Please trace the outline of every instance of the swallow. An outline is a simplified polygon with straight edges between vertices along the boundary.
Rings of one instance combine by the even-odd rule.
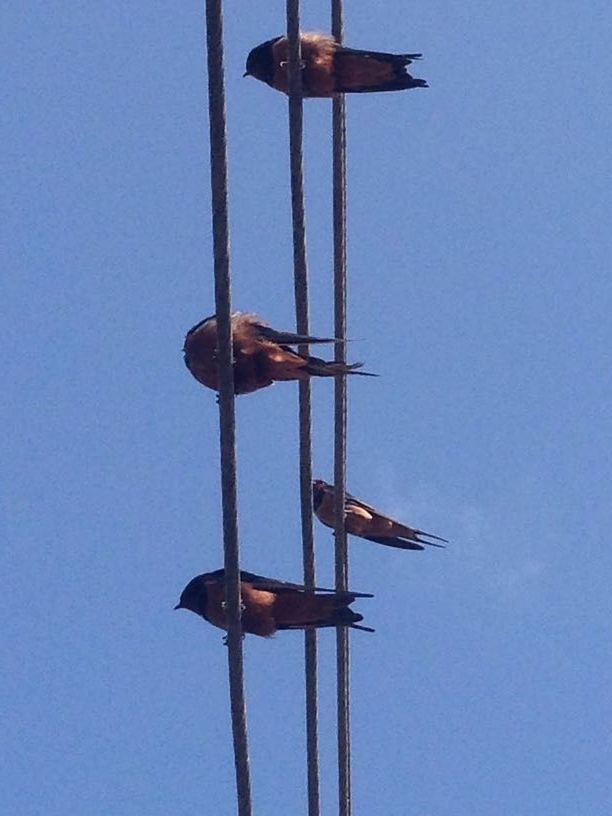
[[[345,493],[345,529],[348,533],[374,542],[401,549],[423,550],[425,545],[440,547],[445,545],[434,542],[449,542],[445,539],[405,525],[389,517],[367,504],[347,493]],[[334,499],[334,487],[322,480],[313,480],[313,508],[316,516],[326,526],[334,528],[335,524]]]
[[[314,591],[307,591],[303,585],[280,581],[241,570],[240,581],[242,611],[241,618],[243,632],[265,637],[269,637],[282,630],[334,627],[343,626],[370,632],[375,630],[358,624],[364,617],[348,608],[356,598],[372,598],[371,594],[352,592],[338,592],[317,587]],[[187,609],[202,617],[214,626],[227,631],[225,603],[224,568],[194,577],[186,586],[175,609]]]
[[[245,314],[237,312],[231,316],[233,350],[234,386],[235,394],[246,394],[270,386],[276,381],[305,380],[312,376],[331,377],[341,374],[356,374],[367,376],[377,375],[354,370],[361,367],[362,363],[345,364],[338,362],[330,362],[292,350],[289,345],[339,342],[334,338],[323,338],[277,331],[269,327],[254,314]],[[217,350],[217,329],[216,316],[211,316],[191,328],[185,337],[184,358],[186,366],[199,382],[209,388],[218,391]]]
[[[405,68],[414,61],[421,59],[422,54],[395,54],[347,48],[339,44],[329,35],[318,33],[302,33],[301,42],[302,96],[307,97],[332,97],[336,94],[392,91],[428,87],[426,80],[412,77]],[[251,50],[247,58],[245,76],[252,76],[275,89],[288,94],[289,79],[288,74],[288,39],[284,36],[278,36],[259,45]]]

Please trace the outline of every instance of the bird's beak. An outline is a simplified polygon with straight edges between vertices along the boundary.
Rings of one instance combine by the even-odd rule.
[[[248,71],[244,71],[246,72],[242,75],[243,78],[249,76],[250,76],[250,73]]]
[[[182,608],[181,603],[180,605],[180,601],[174,608],[174,610],[176,610]]]

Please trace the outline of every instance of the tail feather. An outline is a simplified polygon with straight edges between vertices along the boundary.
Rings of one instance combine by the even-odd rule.
[[[415,550],[425,550],[424,546],[416,541],[412,540],[406,540],[396,537],[368,536],[364,536],[367,540],[384,545],[400,549]]]
[[[400,66],[404,66],[412,63],[413,61],[422,59],[422,53],[402,54],[397,54],[356,49],[342,47],[339,51],[338,56],[344,55],[361,57],[365,58],[374,59],[383,62],[388,62]]]
[[[273,329],[267,326],[258,326],[258,333],[263,337],[282,345],[285,344],[291,345],[325,343],[339,343],[343,341],[336,338],[327,337],[323,338],[307,335],[302,335],[290,332],[281,332]]]
[[[425,550],[425,545],[440,548],[446,548],[444,544],[437,543],[434,541],[429,541],[419,536],[428,534],[419,533],[416,538],[389,537],[379,536],[362,536],[370,541],[397,548],[412,550]],[[448,543],[446,539],[442,539],[431,535],[431,538],[436,538],[441,541]]]
[[[405,68],[415,60],[421,58],[422,54],[397,54],[341,48],[336,53],[335,59],[337,71],[336,92],[349,93],[381,92],[402,90],[429,86],[425,80],[412,77]]]
[[[367,632],[374,633],[376,630],[370,627],[358,625],[354,623],[353,624],[349,624],[349,628],[350,628]]]
[[[398,525],[396,531],[399,537],[403,537],[411,540],[415,540],[420,543],[430,546],[445,548],[445,545],[449,543],[447,539],[441,537],[421,530],[414,530],[404,525]]]
[[[417,535],[423,537],[433,539],[437,541],[443,542],[443,544],[448,544],[449,542],[448,540],[442,537],[435,535],[419,530],[417,530]],[[444,547],[440,544],[435,544],[429,541],[425,541],[423,542],[433,546]]]
[[[445,544],[436,543],[435,541],[431,541],[424,539],[419,538],[419,541],[429,546],[431,546],[439,548],[446,548]],[[445,541],[445,538],[440,540]]]
[[[350,628],[373,633],[375,629],[357,624],[357,620],[362,620],[363,616],[358,616],[356,621],[346,621],[328,620],[310,624],[306,627],[302,625],[282,625],[278,627],[278,631],[287,630],[303,630],[307,628],[317,629],[326,628],[334,628],[338,626],[344,626]]]
[[[310,374],[316,376],[335,376],[339,374],[357,374],[363,376],[379,376],[376,374],[354,370],[364,366],[361,362],[351,364],[347,364],[339,362],[327,361],[319,358],[308,356],[306,370]]]
[[[410,74],[405,74],[383,84],[365,86],[358,88],[337,88],[338,92],[362,93],[369,92],[378,92],[395,91],[407,89],[422,88],[429,88],[428,82],[422,79],[414,78]]]
[[[374,632],[375,630],[369,627],[358,625],[363,619],[363,615],[355,612],[347,606],[337,608],[335,615],[330,621],[329,626],[335,626],[340,625],[369,632]]]
[[[375,596],[371,593],[367,593],[352,591],[346,590],[348,591],[340,591],[336,592],[336,598],[340,603],[349,605],[359,598],[372,598]]]
[[[316,617],[307,623],[303,622],[299,623],[295,622],[287,623],[278,626],[279,629],[332,628],[330,627],[344,626],[363,629],[365,631],[375,631],[367,627],[356,626],[363,620],[363,616],[350,608],[350,604],[358,598],[367,597],[374,597],[370,594],[347,591],[341,591],[327,597],[321,605]]]

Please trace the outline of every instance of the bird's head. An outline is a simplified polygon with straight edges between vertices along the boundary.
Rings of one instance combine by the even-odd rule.
[[[319,479],[314,479],[312,485],[313,509],[316,511],[320,505],[323,499],[325,492],[325,488],[329,486],[324,481]]]
[[[179,602],[173,609],[187,609],[203,617],[206,610],[208,596],[205,577],[203,574],[192,579],[185,587],[180,596]]]
[[[270,85],[273,81],[275,68],[273,50],[273,46],[281,37],[277,37],[273,39],[265,42],[251,50],[247,57],[245,74],[244,72],[243,76],[252,76]]]

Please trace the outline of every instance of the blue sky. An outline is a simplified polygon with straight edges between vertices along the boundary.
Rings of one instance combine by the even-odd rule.
[[[608,812],[611,774],[609,748],[611,459],[610,368],[610,10],[607,3],[390,3],[347,5],[347,43],[356,47],[425,53],[415,73],[429,80],[430,90],[349,98],[349,327],[351,359],[363,360],[380,379],[353,378],[349,388],[349,489],[400,518],[453,541],[449,549],[407,554],[352,539],[350,584],[376,596],[355,605],[377,632],[352,636],[354,812],[471,816],[505,813],[597,816]],[[235,812],[223,634],[192,615],[171,611],[189,577],[222,564],[215,395],[196,384],[181,362],[184,331],[213,310],[203,4],[83,2],[58,6],[36,2],[8,8],[2,50],[12,69],[3,107],[5,410],[3,514],[8,546],[3,549],[6,723],[5,812],[25,816],[81,813],[125,816],[197,810],[222,816]],[[284,29],[284,2],[225,4],[234,305],[285,329],[293,326],[286,99],[241,73],[248,49]],[[290,580],[301,578],[297,469],[297,387],[282,384],[237,401],[240,523],[244,568]],[[255,810],[270,815],[305,812],[302,637],[286,632],[272,640],[246,639],[245,660]],[[329,101],[306,102],[306,167],[312,330],[327,335],[332,326]],[[320,642],[322,800],[325,813],[335,812],[334,633],[322,632]],[[315,473],[332,478],[332,383],[314,383]],[[318,581],[329,584],[333,574],[331,534],[317,526]],[[327,29],[328,3],[304,3],[303,28]]]

